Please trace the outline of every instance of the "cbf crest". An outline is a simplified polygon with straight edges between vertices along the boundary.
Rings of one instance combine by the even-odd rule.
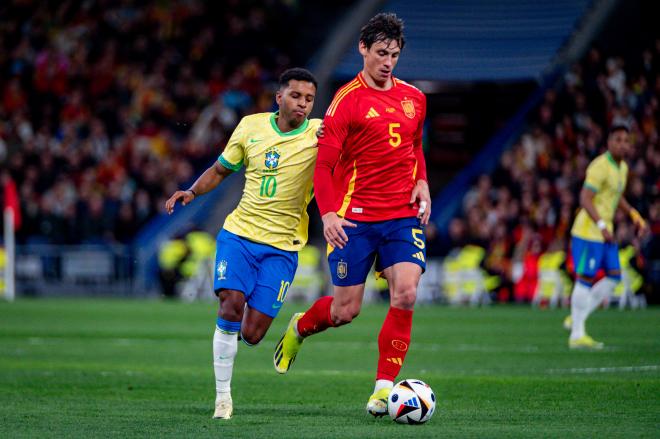
[[[267,169],[271,170],[276,169],[279,163],[280,153],[277,148],[273,147],[268,150],[265,154],[265,165]]]
[[[345,263],[343,260],[338,262],[337,267],[337,277],[341,279],[343,279],[347,277],[347,273],[348,269],[346,262]]]
[[[414,102],[410,99],[407,98],[401,101],[401,105],[404,111],[404,113],[408,118],[413,119],[415,116],[415,109]]]
[[[226,278],[227,262],[226,260],[222,260],[218,263],[217,268],[217,272],[218,280],[225,280]]]

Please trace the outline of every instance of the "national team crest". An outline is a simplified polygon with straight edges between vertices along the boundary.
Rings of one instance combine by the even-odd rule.
[[[226,278],[227,261],[226,260],[222,260],[218,263],[217,270],[218,280],[225,280]]]
[[[404,113],[408,118],[412,119],[414,118],[416,113],[415,110],[414,102],[410,99],[405,99],[401,101],[401,105],[404,111]]]
[[[265,166],[269,169],[276,169],[279,163],[280,154],[278,150],[274,148],[272,148],[267,151],[265,155]]]
[[[341,279],[343,279],[347,277],[347,265],[344,261],[340,261],[337,265],[337,277]]]

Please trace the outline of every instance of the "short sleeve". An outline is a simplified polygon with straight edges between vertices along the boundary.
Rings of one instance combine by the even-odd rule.
[[[586,171],[586,175],[583,187],[597,193],[601,190],[603,183],[603,179],[604,173],[601,165],[602,161],[593,161],[588,167]]]
[[[244,119],[242,119],[232,134],[224,150],[218,159],[221,165],[230,170],[235,171],[240,170],[243,165],[245,154],[244,123]]]

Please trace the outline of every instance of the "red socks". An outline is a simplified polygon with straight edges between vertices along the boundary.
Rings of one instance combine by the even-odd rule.
[[[413,311],[390,307],[378,337],[379,356],[376,379],[382,379],[394,381],[399,373],[409,347],[411,335]],[[307,310],[302,318],[298,321],[297,326],[298,333],[302,338],[323,331],[328,328],[335,326],[331,319],[330,310],[333,299],[333,296],[324,296],[319,299]]]
[[[411,335],[413,311],[390,307],[380,332],[378,339],[379,355],[376,378],[377,380],[381,379],[394,381],[399,373],[408,350]]]
[[[297,326],[298,334],[302,337],[306,337],[313,334],[324,331],[326,329],[334,326],[330,314],[330,310],[333,299],[333,296],[323,296],[316,301],[305,313],[302,318],[299,319]]]

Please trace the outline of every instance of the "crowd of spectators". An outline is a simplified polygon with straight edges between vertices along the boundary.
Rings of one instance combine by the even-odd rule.
[[[567,72],[561,86],[546,92],[542,103],[533,115],[528,130],[502,155],[495,173],[481,176],[464,198],[462,215],[453,219],[449,226],[449,240],[443,245],[445,252],[468,243],[478,244],[487,250],[484,266],[489,272],[499,274],[504,281],[503,299],[530,300],[534,292],[523,283],[515,284],[522,276],[514,267],[525,270],[536,261],[542,252],[560,250],[567,251],[571,225],[579,204],[579,194],[589,162],[605,150],[609,126],[624,124],[630,128],[634,151],[627,161],[630,169],[626,195],[628,201],[649,221],[654,237],[641,243],[628,220],[619,210],[616,220],[616,238],[620,245],[633,244],[638,251],[638,265],[643,265],[642,254],[657,258],[657,238],[660,234],[660,136],[660,39],[654,45],[626,63],[622,57],[608,56],[596,48],[591,49],[584,61],[575,65]]]
[[[275,0],[260,2],[232,0],[223,2],[181,1],[79,1],[43,2],[27,0],[0,4],[0,167],[10,170],[21,199],[22,225],[18,232],[18,242],[78,243],[83,242],[129,242],[144,223],[162,210],[166,196],[189,181],[214,160],[242,114],[271,110],[273,101],[272,84],[282,70],[290,65],[289,50],[296,41],[290,38],[291,20],[295,20],[294,2]]]

